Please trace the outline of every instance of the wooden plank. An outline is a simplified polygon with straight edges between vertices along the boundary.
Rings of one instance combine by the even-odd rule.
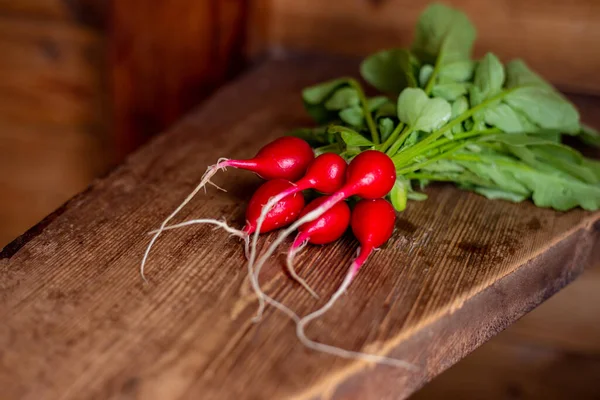
[[[349,349],[388,354],[417,364],[420,369],[415,373],[388,367],[368,365],[306,350],[297,341],[291,321],[270,308],[260,325],[250,322],[257,304],[246,280],[245,264],[240,243],[206,226],[164,234],[150,257],[148,268],[149,285],[143,284],[136,270],[148,240],[146,232],[156,227],[188,193],[212,161],[221,156],[247,157],[269,140],[307,121],[298,93],[307,84],[356,70],[356,63],[345,60],[299,58],[268,63],[229,86],[167,134],[159,136],[110,175],[0,253],[0,346],[3,350],[0,366],[0,383],[5,399],[102,398],[186,399],[205,398],[303,398],[359,399],[404,398],[578,276],[600,238],[600,214],[574,210],[563,214],[531,205],[488,200],[443,184],[429,189],[430,201],[411,203],[398,220],[396,233],[384,249],[374,255],[342,301],[324,319],[307,329],[310,337]],[[242,224],[245,201],[259,180],[249,174],[232,170],[214,181],[230,192],[211,191],[193,202],[178,218],[211,216]],[[354,254],[357,243],[348,236],[335,245],[307,250],[299,259],[300,272],[324,296],[333,293]],[[278,260],[271,261],[261,281],[267,291],[303,315],[319,305],[286,277]]]
[[[119,156],[123,157],[152,136],[170,125],[244,67],[249,0],[223,1],[214,0],[198,2],[183,0],[160,2],[144,0],[114,2],[110,12],[109,46],[110,58],[111,85],[114,109],[114,135]]]
[[[444,3],[458,7],[467,13],[478,29],[476,53],[480,55],[491,50],[503,59],[523,58],[537,71],[555,83],[570,90],[591,93],[600,93],[600,79],[597,72],[600,67],[600,51],[594,51],[600,38],[600,2],[593,0],[554,1],[536,0],[451,0]],[[411,43],[415,24],[419,14],[425,7],[427,3],[404,0],[372,1],[340,0],[336,1],[309,0],[300,2],[292,0],[272,0],[270,24],[270,37],[272,45],[279,49],[296,49],[329,53],[364,55],[383,48],[406,46]]]

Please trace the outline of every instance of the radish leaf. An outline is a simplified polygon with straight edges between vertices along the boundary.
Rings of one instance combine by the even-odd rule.
[[[417,24],[414,41],[412,47],[413,52],[423,61],[432,64],[436,63],[437,57],[441,60],[438,64],[443,65],[458,61],[470,59],[472,48],[476,35],[475,29],[464,13],[441,4],[433,4],[426,9],[421,15]]]
[[[357,92],[354,88],[348,87],[343,87],[336,90],[333,94],[324,104],[325,108],[329,110],[339,110],[350,107],[360,105],[360,100]]]
[[[414,73],[414,69],[418,66],[418,61],[407,49],[392,49],[378,52],[370,56],[363,61],[360,66],[360,71],[361,75],[367,82],[380,91],[398,95],[405,87],[414,87],[418,86]]]
[[[451,106],[447,101],[439,98],[429,98],[422,89],[408,88],[402,92],[398,98],[398,118],[414,130],[419,130],[429,132],[445,124],[449,119],[451,115]]]

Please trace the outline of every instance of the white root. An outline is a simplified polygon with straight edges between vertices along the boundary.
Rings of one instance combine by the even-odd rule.
[[[418,368],[414,365],[405,361],[384,356],[347,350],[337,347],[314,341],[307,337],[304,330],[307,324],[326,313],[345,292],[348,288],[354,277],[358,269],[357,263],[353,263],[344,280],[338,289],[324,306],[301,319],[296,326],[296,333],[298,338],[305,346],[314,350],[327,353],[344,358],[353,359],[376,363],[413,370]]]
[[[140,267],[140,274],[142,278],[146,283],[148,282],[144,274],[145,265],[150,252],[153,245],[168,223],[175,215],[181,211],[186,204],[203,188],[205,188],[206,184],[211,183],[210,179],[220,170],[226,168],[228,159],[224,158],[220,158],[216,164],[208,167],[202,178],[200,183],[196,187],[186,198],[163,222],[150,241],[142,259]]]
[[[304,287],[314,298],[319,299],[318,295],[303,278],[300,277],[295,270],[293,263],[295,255],[300,251],[308,244],[308,240],[304,240],[298,247],[292,247],[287,255],[286,262],[286,267],[291,277]]]
[[[318,218],[345,197],[342,193],[337,196],[332,197],[320,206],[311,211],[306,214],[280,233],[277,238],[258,261],[256,265],[252,265],[253,259],[254,258],[252,252],[249,264],[249,271],[255,270],[254,271],[252,282],[259,303],[257,312],[253,320],[255,323],[260,321],[265,307],[265,294],[260,288],[258,281],[260,272],[267,259],[271,256],[282,242],[302,225]]]
[[[250,238],[248,234],[245,232],[229,226],[225,220],[221,221],[213,219],[193,219],[180,223],[164,227],[163,231],[171,230],[180,228],[191,225],[198,224],[212,224],[223,229],[234,236],[238,237],[244,241],[244,249],[246,260],[249,256],[249,242]],[[149,234],[154,234],[160,230],[154,230],[147,233]]]

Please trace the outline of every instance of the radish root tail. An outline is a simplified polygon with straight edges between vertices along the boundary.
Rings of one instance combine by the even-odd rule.
[[[140,267],[140,274],[142,278],[146,283],[148,282],[145,276],[144,271],[145,265],[152,247],[171,219],[177,215],[201,189],[205,188],[207,183],[212,183],[210,180],[218,171],[227,167],[229,160],[225,158],[220,158],[216,164],[208,167],[202,178],[200,183],[196,187],[185,199],[163,222],[150,241],[143,256]]]
[[[327,353],[344,358],[353,359],[376,363],[413,370],[418,368],[414,365],[405,361],[384,356],[347,350],[337,347],[314,341],[308,338],[305,333],[305,326],[312,321],[326,313],[349,287],[358,269],[359,265],[354,262],[339,288],[325,305],[316,311],[302,318],[296,325],[296,333],[299,340],[307,347],[314,350]]]
[[[251,258],[249,264],[249,272],[254,271],[253,282],[259,303],[257,312],[253,320],[255,323],[260,321],[265,307],[265,295],[258,284],[260,271],[268,258],[274,253],[279,245],[289,236],[301,226],[318,218],[332,207],[339,201],[343,200],[343,194],[339,198],[333,197],[328,200],[318,207],[306,214],[280,233],[276,240],[271,245],[263,255],[257,262],[255,266],[252,265],[255,256],[251,253]],[[276,195],[273,199],[276,199]],[[263,209],[264,212],[266,206]]]
[[[307,290],[314,298],[319,299],[318,295],[303,278],[300,277],[295,270],[293,263],[295,255],[300,251],[308,244],[308,240],[306,240],[296,247],[292,246],[287,255],[286,262],[286,267],[288,272],[294,280],[295,280]]]

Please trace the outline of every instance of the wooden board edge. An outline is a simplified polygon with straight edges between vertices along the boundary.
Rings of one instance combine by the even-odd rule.
[[[423,327],[390,351],[388,356],[407,360],[420,366],[420,371],[414,373],[392,367],[380,366],[371,367],[361,362],[354,363],[293,398],[298,399],[344,399],[351,393],[353,398],[406,398],[419,389],[432,379],[446,370],[549,298],[578,277],[590,262],[600,244],[600,215],[596,215],[594,222],[579,229],[527,262],[522,266],[464,302],[460,308]],[[405,349],[426,349],[436,342],[449,344],[438,352],[423,354],[409,354]],[[501,309],[505,312],[490,321],[490,309]],[[519,291],[523,287],[528,287],[528,291]],[[531,294],[523,298],[523,293]]]

